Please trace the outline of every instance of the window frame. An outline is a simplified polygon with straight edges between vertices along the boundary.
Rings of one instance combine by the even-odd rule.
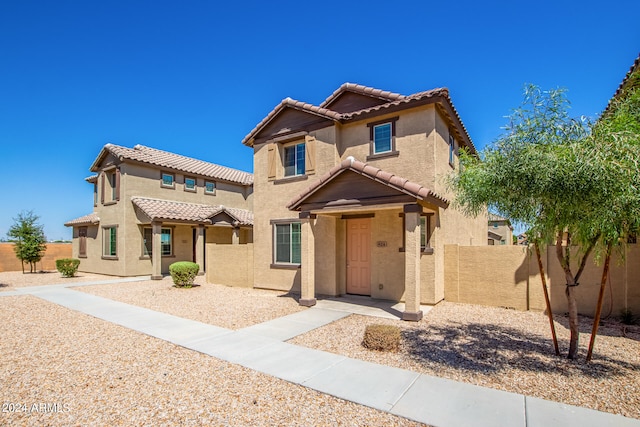
[[[285,178],[292,178],[306,175],[306,142],[304,141],[302,142],[297,142],[283,145],[282,154],[283,176]],[[292,166],[287,165],[287,150],[293,150],[294,154]],[[287,174],[287,169],[292,167],[294,169],[294,174]],[[302,163],[302,171],[300,172],[298,168],[300,160]],[[302,147],[301,159],[299,159],[300,152],[297,148]]]
[[[153,254],[153,234],[152,227],[143,227],[142,230],[141,250],[141,254],[140,258],[145,259],[152,258]],[[161,236],[166,230],[170,236],[169,243],[170,253],[163,253],[163,249],[162,236],[161,239],[161,257],[173,257],[174,255],[173,248],[174,250],[174,238],[173,227],[161,227]],[[149,232],[151,241],[149,246],[147,248],[145,234]]]
[[[102,227],[102,259],[109,259],[114,260],[118,259],[118,235],[118,225],[107,225]],[[109,246],[109,253],[106,252],[107,246],[107,242]],[[109,232],[108,241],[106,237]],[[112,239],[113,237],[113,243],[111,239]]]
[[[291,268],[295,269],[300,268],[302,251],[301,252],[302,240],[302,224],[299,220],[293,219],[288,220],[271,220],[272,230],[272,262],[271,266],[277,268]],[[279,260],[278,246],[280,242],[278,242],[278,230],[283,228],[281,227],[288,227],[288,240],[287,244],[289,252],[288,260]],[[297,243],[294,237],[294,232],[298,234]],[[298,229],[294,231],[294,225]],[[298,253],[296,255],[296,244]]]
[[[215,181],[209,180],[205,180],[204,189],[205,194],[212,195],[216,195],[217,185]],[[213,187],[213,191],[208,191],[207,185],[212,183]]]
[[[175,189],[175,173],[167,172],[161,172],[160,181],[160,182],[162,188]],[[171,177],[171,184],[165,184],[165,180],[164,179],[165,175]]]
[[[389,122],[373,126],[373,138],[372,145],[373,152],[372,154],[376,155],[381,154],[385,154],[389,153],[393,151],[393,147],[392,124]],[[383,128],[388,128],[388,149],[384,150],[378,149],[378,145],[382,143],[382,141],[377,139],[376,130]],[[385,137],[385,146],[387,141]]]
[[[448,157],[449,165],[453,168],[455,168],[455,156],[456,140],[451,131],[449,134],[449,137],[448,148],[449,152]]]
[[[189,176],[185,176],[184,179],[184,191],[189,192],[197,192],[197,179],[194,177]],[[188,181],[193,181],[193,187],[191,188],[188,187],[187,182]]]
[[[400,117],[398,116],[393,117],[368,123],[366,125],[369,129],[369,155],[366,160],[372,160],[378,158],[390,157],[399,155],[396,145],[396,123]],[[375,133],[375,129],[382,126],[385,126],[390,125],[390,149],[387,151],[376,151]]]

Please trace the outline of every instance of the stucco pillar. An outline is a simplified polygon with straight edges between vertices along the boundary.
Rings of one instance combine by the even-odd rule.
[[[420,215],[423,208],[419,205],[404,205],[405,239],[405,309],[402,316],[403,320],[418,321],[422,319],[423,315],[420,305],[421,270],[420,265],[421,248],[420,243]]]
[[[162,280],[162,267],[161,244],[161,230],[162,226],[161,222],[152,222],[152,271],[151,280]]]
[[[195,261],[200,267],[198,275],[204,275],[205,271],[204,270],[204,259],[205,255],[204,240],[205,230],[204,225],[199,225],[196,230],[195,253]]]
[[[308,212],[303,212],[300,214],[301,226],[301,297],[299,301],[300,305],[308,307],[312,306],[316,304],[315,291],[315,260],[314,227],[315,217]]]

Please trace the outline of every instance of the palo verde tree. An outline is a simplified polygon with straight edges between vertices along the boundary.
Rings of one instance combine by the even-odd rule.
[[[596,157],[590,157],[583,146],[590,130],[587,121],[571,118],[568,113],[569,103],[563,89],[544,91],[533,85],[525,87],[524,103],[510,115],[505,134],[482,152],[480,158],[462,154],[462,168],[449,180],[456,193],[456,204],[467,213],[476,215],[488,207],[528,228],[529,240],[534,243],[539,262],[540,248],[554,243],[556,256],[564,272],[571,335],[568,358],[575,358],[578,347],[579,332],[576,288],[589,256],[602,240],[601,220],[597,215],[604,210],[602,206],[607,191],[616,191],[609,184],[613,178],[609,173],[610,169]],[[554,337],[553,322],[547,297],[547,308]]]
[[[39,217],[31,211],[23,211],[14,219],[14,223],[10,228],[7,234],[14,242],[14,249],[17,258],[21,260],[23,274],[24,272],[24,262],[29,263],[31,273],[36,272],[36,263],[42,259],[46,250],[46,239],[42,225],[38,224]]]

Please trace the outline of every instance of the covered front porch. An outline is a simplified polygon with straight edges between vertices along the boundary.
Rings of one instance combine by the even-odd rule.
[[[378,299],[404,302],[402,320],[419,321],[423,315],[420,304],[437,302],[435,287],[436,275],[442,254],[434,253],[434,245],[439,227],[439,212],[448,206],[448,202],[422,186],[353,159],[348,158],[291,202],[287,208],[299,212],[301,257],[300,272],[301,305],[312,306],[317,303],[316,294],[329,295],[361,295]]]

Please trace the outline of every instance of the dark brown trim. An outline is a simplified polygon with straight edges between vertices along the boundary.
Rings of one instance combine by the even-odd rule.
[[[415,202],[416,198],[408,195],[401,194],[396,196],[380,197],[358,200],[360,199],[351,199],[331,201],[323,203],[315,203],[303,204],[299,206],[299,210],[306,210],[310,211],[321,210],[325,208],[333,208],[337,207],[341,208],[380,205],[402,203]]]
[[[307,131],[299,131],[297,132],[289,133],[285,135],[278,136],[267,140],[267,142],[279,143],[283,143],[291,141],[298,139],[300,139],[304,140],[304,137],[308,135],[310,133]]]
[[[417,204],[408,204],[403,206],[403,212],[406,213],[422,213],[422,206]]]
[[[340,218],[344,220],[349,219],[358,219],[371,218],[375,217],[375,213],[365,213],[361,214],[343,214]]]
[[[304,126],[304,130],[299,128],[292,131],[291,134],[293,133],[305,131],[309,133],[313,131],[326,128],[335,125],[335,122],[332,120],[323,118],[323,119],[316,122],[309,123]],[[266,143],[272,143],[273,135],[265,136],[266,137],[255,138],[253,142],[250,146],[255,146]]]
[[[115,200],[116,202],[120,200],[120,189],[121,175],[120,168],[116,168],[115,173]]]
[[[293,217],[292,218],[272,219],[270,221],[270,225],[280,224],[284,224],[295,223],[299,222],[299,218]]]
[[[105,200],[105,195],[104,197],[105,191],[105,175],[106,175],[104,171],[102,171],[100,175],[101,177],[101,195],[100,200],[101,198],[101,204],[103,204],[104,206]]]
[[[385,119],[367,123],[366,125],[370,128],[370,140],[374,139],[373,138],[373,127],[383,124],[390,123],[392,124],[392,136],[396,136],[395,129],[395,123],[399,118],[399,116],[389,118]]]
[[[317,215],[312,213],[308,211],[303,211],[299,213],[299,219],[316,219]]]
[[[376,158],[373,156],[381,156],[385,157],[393,153],[397,153],[395,140],[396,138],[396,123],[400,116],[396,116],[387,119],[370,122],[366,124],[369,129],[369,145],[370,151],[367,160],[374,159]],[[374,127],[385,124],[391,124],[391,146],[389,152],[376,153],[374,143]]]

